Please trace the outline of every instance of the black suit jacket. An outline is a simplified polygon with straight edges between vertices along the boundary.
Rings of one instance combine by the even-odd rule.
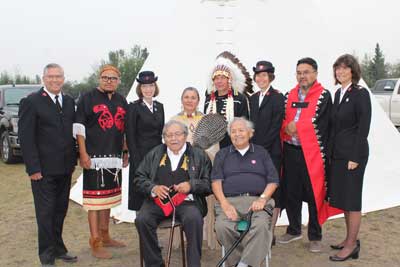
[[[282,153],[281,149],[280,132],[285,110],[284,95],[271,87],[268,92],[264,97],[260,106],[259,103],[260,92],[253,94],[250,98],[250,120],[254,123],[255,129],[254,135],[252,139],[252,142],[263,147],[274,157],[280,157]]]
[[[75,105],[72,98],[63,94],[62,113],[59,112],[56,105],[43,88],[21,100],[19,111],[18,134],[24,161],[26,166],[26,170],[29,175],[40,172],[44,175],[55,175],[72,173],[76,164],[76,146],[72,134],[72,127],[75,117]]]
[[[129,104],[128,109],[128,113],[126,119],[126,136],[130,157],[130,168],[135,169],[146,154],[154,147],[162,143],[162,130],[164,126],[165,118],[163,104],[157,101],[153,101],[153,114],[148,108],[144,102],[141,99]]]
[[[369,157],[369,148],[367,139],[369,131],[371,118],[371,104],[369,92],[364,88],[357,85],[351,85],[344,95],[342,100],[339,104],[340,94],[340,90],[336,90],[334,103],[331,115],[331,127],[330,144],[331,156],[336,159],[343,159],[357,162],[361,159]]]

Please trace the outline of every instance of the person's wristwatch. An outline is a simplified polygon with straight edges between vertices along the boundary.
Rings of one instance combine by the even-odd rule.
[[[267,200],[267,197],[264,193],[260,195],[260,198],[264,200]]]

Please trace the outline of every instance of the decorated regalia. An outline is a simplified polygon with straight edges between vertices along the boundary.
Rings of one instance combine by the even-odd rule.
[[[247,95],[252,94],[252,81],[248,72],[245,68],[235,56],[229,52],[222,52],[217,58],[210,77],[210,83],[207,90],[206,101],[205,99],[204,110],[205,114],[216,113],[223,115],[228,123],[235,117],[242,117],[249,118],[249,109]],[[214,78],[219,75],[229,78],[230,87],[226,95],[219,95],[218,91],[215,87],[214,82]],[[231,142],[227,133],[225,137],[219,144],[221,148],[228,146]]]
[[[284,146],[284,155],[283,178],[285,193],[286,207],[290,225],[289,226],[287,232],[293,235],[299,234],[290,231],[296,231],[299,226],[301,217],[301,205],[302,201],[308,202],[310,215],[309,224],[309,240],[321,240],[321,226],[326,220],[330,216],[340,213],[341,211],[331,207],[326,200],[326,181],[327,153],[328,124],[330,111],[332,104],[331,96],[328,90],[324,89],[318,81],[315,81],[310,89],[304,99],[300,99],[301,95],[299,84],[286,95],[285,106],[286,108],[285,117],[282,125],[281,136]],[[297,134],[297,138],[301,146],[293,142],[293,137],[285,133],[286,126],[295,119],[298,109],[302,110],[296,122]],[[295,182],[290,182],[291,177],[299,178],[292,173],[294,169],[299,170],[299,165],[305,165],[302,176],[303,184],[296,189]],[[301,199],[296,199],[299,195]],[[290,165],[295,163],[297,166]]]
[[[187,126],[189,131],[188,134],[187,141],[193,144],[193,135],[198,124],[201,119],[204,115],[204,114],[198,111],[197,111],[192,114],[187,114],[186,112],[182,111],[175,116],[170,119],[179,121],[183,123]]]
[[[91,160],[91,164],[90,169],[83,169],[83,205],[86,210],[98,210],[109,209],[120,204],[121,200],[122,155],[125,127],[125,117],[127,110],[127,103],[124,97],[117,93],[113,93],[110,100],[108,94],[103,92],[96,88],[82,96],[78,104],[76,115],[76,124],[74,125],[76,133],[85,137],[86,148]]]

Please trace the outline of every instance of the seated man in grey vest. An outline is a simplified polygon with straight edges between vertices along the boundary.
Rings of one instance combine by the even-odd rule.
[[[203,150],[193,147],[186,141],[188,134],[188,127],[179,121],[172,120],[165,124],[163,131],[164,144],[158,145],[147,154],[139,165],[135,173],[134,185],[140,193],[148,197],[144,202],[139,212],[135,222],[142,243],[145,266],[157,267],[164,266],[160,249],[158,245],[156,230],[161,221],[166,218],[163,210],[154,201],[168,199],[170,189],[185,195],[180,199],[184,200],[180,205],[176,206],[176,219],[182,223],[187,242],[187,256],[188,266],[195,267],[200,267],[203,226],[203,218],[207,213],[207,205],[205,197],[211,193],[210,181],[211,163],[208,157]]]
[[[236,229],[237,222],[252,209],[253,213],[250,230],[239,245],[228,258],[226,262],[227,266],[258,266],[262,263],[269,251],[272,239],[271,224],[271,217],[263,210],[266,205],[274,205],[271,197],[279,184],[278,174],[268,152],[262,147],[249,142],[254,132],[252,123],[244,118],[236,118],[228,125],[228,132],[233,144],[220,150],[216,155],[211,176],[212,182],[212,189],[218,201],[215,206],[216,219],[215,228],[218,240],[226,249],[230,248],[239,237],[240,233]]]

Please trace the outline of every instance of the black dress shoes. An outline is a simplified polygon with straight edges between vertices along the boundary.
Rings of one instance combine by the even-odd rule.
[[[355,248],[348,256],[344,257],[340,257],[336,255],[328,257],[330,258],[328,259],[335,262],[346,261],[348,259],[352,258],[353,259],[358,259],[359,257],[360,247],[358,244]]]
[[[336,245],[330,245],[331,248],[335,250],[340,250],[344,248],[344,246]],[[360,246],[360,240],[357,240],[357,246]]]
[[[67,253],[65,253],[65,254],[57,256],[56,255],[56,259],[59,259],[65,262],[72,263],[77,262],[77,256],[73,256]]]

